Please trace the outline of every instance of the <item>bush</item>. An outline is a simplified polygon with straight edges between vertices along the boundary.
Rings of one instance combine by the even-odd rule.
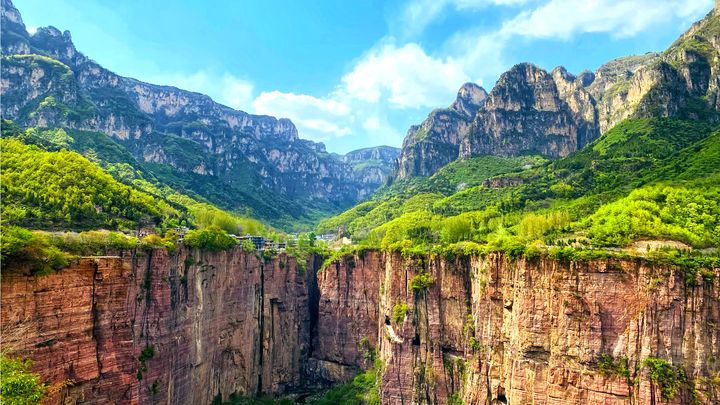
[[[2,251],[2,264],[4,268],[10,264],[27,265],[36,275],[44,275],[68,266],[69,262],[69,256],[52,244],[47,234],[37,232],[33,232],[18,227],[10,226],[8,227],[3,227],[0,233],[0,248]]]
[[[238,244],[237,241],[232,237],[227,234],[224,230],[216,226],[212,226],[199,230],[192,230],[185,233],[184,242],[186,246],[213,251],[220,251],[229,249]]]
[[[410,279],[409,284],[412,290],[417,291],[415,292],[427,290],[434,282],[433,278],[429,274],[425,273],[422,273],[417,275]]]
[[[174,252],[176,247],[174,243],[171,241],[171,237],[167,238],[163,238],[156,234],[151,234],[144,237],[140,242],[140,247],[144,250],[150,250],[158,248],[166,248],[169,252]]]
[[[648,357],[643,363],[644,366],[648,368],[650,379],[658,385],[660,389],[662,397],[667,400],[673,399],[679,391],[682,385],[688,381],[683,370],[675,367],[665,360],[660,358]]]
[[[47,388],[41,381],[39,375],[30,372],[31,362],[28,360],[22,360],[11,358],[4,354],[0,356],[0,389],[0,403],[8,405],[19,405],[38,404],[44,398]]]
[[[392,313],[392,319],[394,323],[399,324],[403,322],[407,314],[409,308],[406,303],[398,303],[393,306]]]

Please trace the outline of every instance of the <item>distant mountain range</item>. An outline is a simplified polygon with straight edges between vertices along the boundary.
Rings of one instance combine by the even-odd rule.
[[[195,193],[224,208],[251,215],[286,229],[302,227],[322,216],[349,207],[369,195],[387,179],[398,151],[390,147],[380,148],[368,165],[360,165],[353,156],[363,156],[367,151],[340,156],[326,152],[323,144],[301,139],[291,120],[250,114],[216,103],[208,96],[168,86],[155,85],[118,75],[104,68],[77,50],[68,31],[63,32],[53,27],[40,28],[32,36],[28,33],[19,12],[9,0],[2,0],[2,117],[25,127],[63,127],[104,133],[131,152],[139,164],[173,187],[188,193]]]

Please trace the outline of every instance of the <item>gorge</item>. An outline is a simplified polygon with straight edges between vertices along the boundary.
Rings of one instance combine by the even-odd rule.
[[[720,268],[711,275],[684,273],[678,266],[658,264],[639,259],[595,259],[587,261],[534,258],[511,258],[503,255],[443,257],[404,257],[398,254],[366,251],[344,257],[320,270],[319,258],[310,258],[307,271],[299,270],[295,259],[282,254],[266,259],[239,249],[215,253],[183,248],[172,254],[164,250],[118,252],[116,256],[81,258],[54,275],[37,277],[20,268],[2,273],[2,320],[23,329],[20,353],[35,359],[33,369],[50,382],[66,382],[49,403],[207,403],[236,394],[244,395],[301,393],[351,379],[357,371],[370,366],[375,355],[379,361],[379,393],[381,404],[425,403],[442,405],[452,399],[472,403],[663,403],[666,388],[675,393],[669,403],[712,403],[720,400],[717,383],[720,349]],[[672,377],[652,378],[654,358],[672,359],[672,364],[683,364]],[[420,286],[411,280],[423,273],[432,281]]]
[[[720,14],[714,9],[663,51],[616,59],[574,76],[561,66],[547,70],[530,63],[518,63],[499,76],[492,88],[465,82],[447,108],[435,108],[421,124],[410,126],[401,148],[373,145],[341,154],[328,152],[323,143],[303,139],[292,120],[234,110],[202,94],[114,74],[76,49],[70,33],[51,26],[30,29],[10,0],[2,0],[0,243],[1,402],[13,404],[207,404],[219,405],[314,404],[464,405],[535,404],[720,404]]]

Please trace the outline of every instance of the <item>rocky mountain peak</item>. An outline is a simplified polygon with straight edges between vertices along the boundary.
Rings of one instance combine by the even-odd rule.
[[[0,28],[1,32],[0,39],[2,43],[2,52],[14,54],[24,53],[28,53],[30,49],[28,42],[28,34],[20,13],[14,6],[10,0],[0,0]]]
[[[469,82],[462,85],[458,92],[456,100],[449,108],[469,116],[474,116],[482,105],[483,105],[488,95],[488,94],[484,88],[474,83]]]

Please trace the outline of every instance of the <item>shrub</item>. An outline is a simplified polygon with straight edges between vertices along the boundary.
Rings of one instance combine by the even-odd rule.
[[[140,247],[145,250],[150,250],[158,248],[165,248],[172,253],[175,249],[175,245],[172,241],[163,238],[156,234],[151,234],[144,237],[140,242]]]
[[[41,381],[39,375],[30,372],[31,362],[28,360],[22,360],[11,358],[4,354],[0,356],[0,389],[0,402],[9,405],[17,405],[38,404],[44,398],[47,388]]]
[[[597,358],[598,367],[602,375],[607,376],[618,375],[629,379],[630,374],[628,366],[628,361],[627,357],[622,357],[615,359],[612,355],[605,353],[600,353]]]
[[[145,361],[153,358],[155,354],[155,351],[154,346],[151,345],[144,348],[139,357],[139,362],[144,363]]]
[[[665,360],[660,358],[648,357],[643,363],[644,366],[648,368],[650,379],[658,385],[660,389],[662,397],[667,400],[673,399],[677,394],[682,386],[687,380],[683,370],[675,367]]]
[[[408,305],[405,303],[398,303],[393,306],[392,313],[392,319],[394,323],[398,324],[403,322],[407,314],[408,310]]]
[[[409,284],[412,290],[417,291],[415,292],[427,290],[434,282],[433,278],[429,274],[425,273],[422,273],[417,275],[410,279]]]
[[[186,246],[213,251],[220,251],[229,249],[236,245],[237,241],[232,237],[227,234],[224,230],[216,226],[212,226],[199,230],[194,230],[188,231],[185,235],[184,242]]]
[[[35,274],[44,275],[69,265],[69,256],[52,244],[47,234],[37,232],[33,232],[18,227],[11,226],[7,227],[3,227],[0,233],[0,249],[2,252],[2,263],[4,268],[11,263],[28,265]]]

